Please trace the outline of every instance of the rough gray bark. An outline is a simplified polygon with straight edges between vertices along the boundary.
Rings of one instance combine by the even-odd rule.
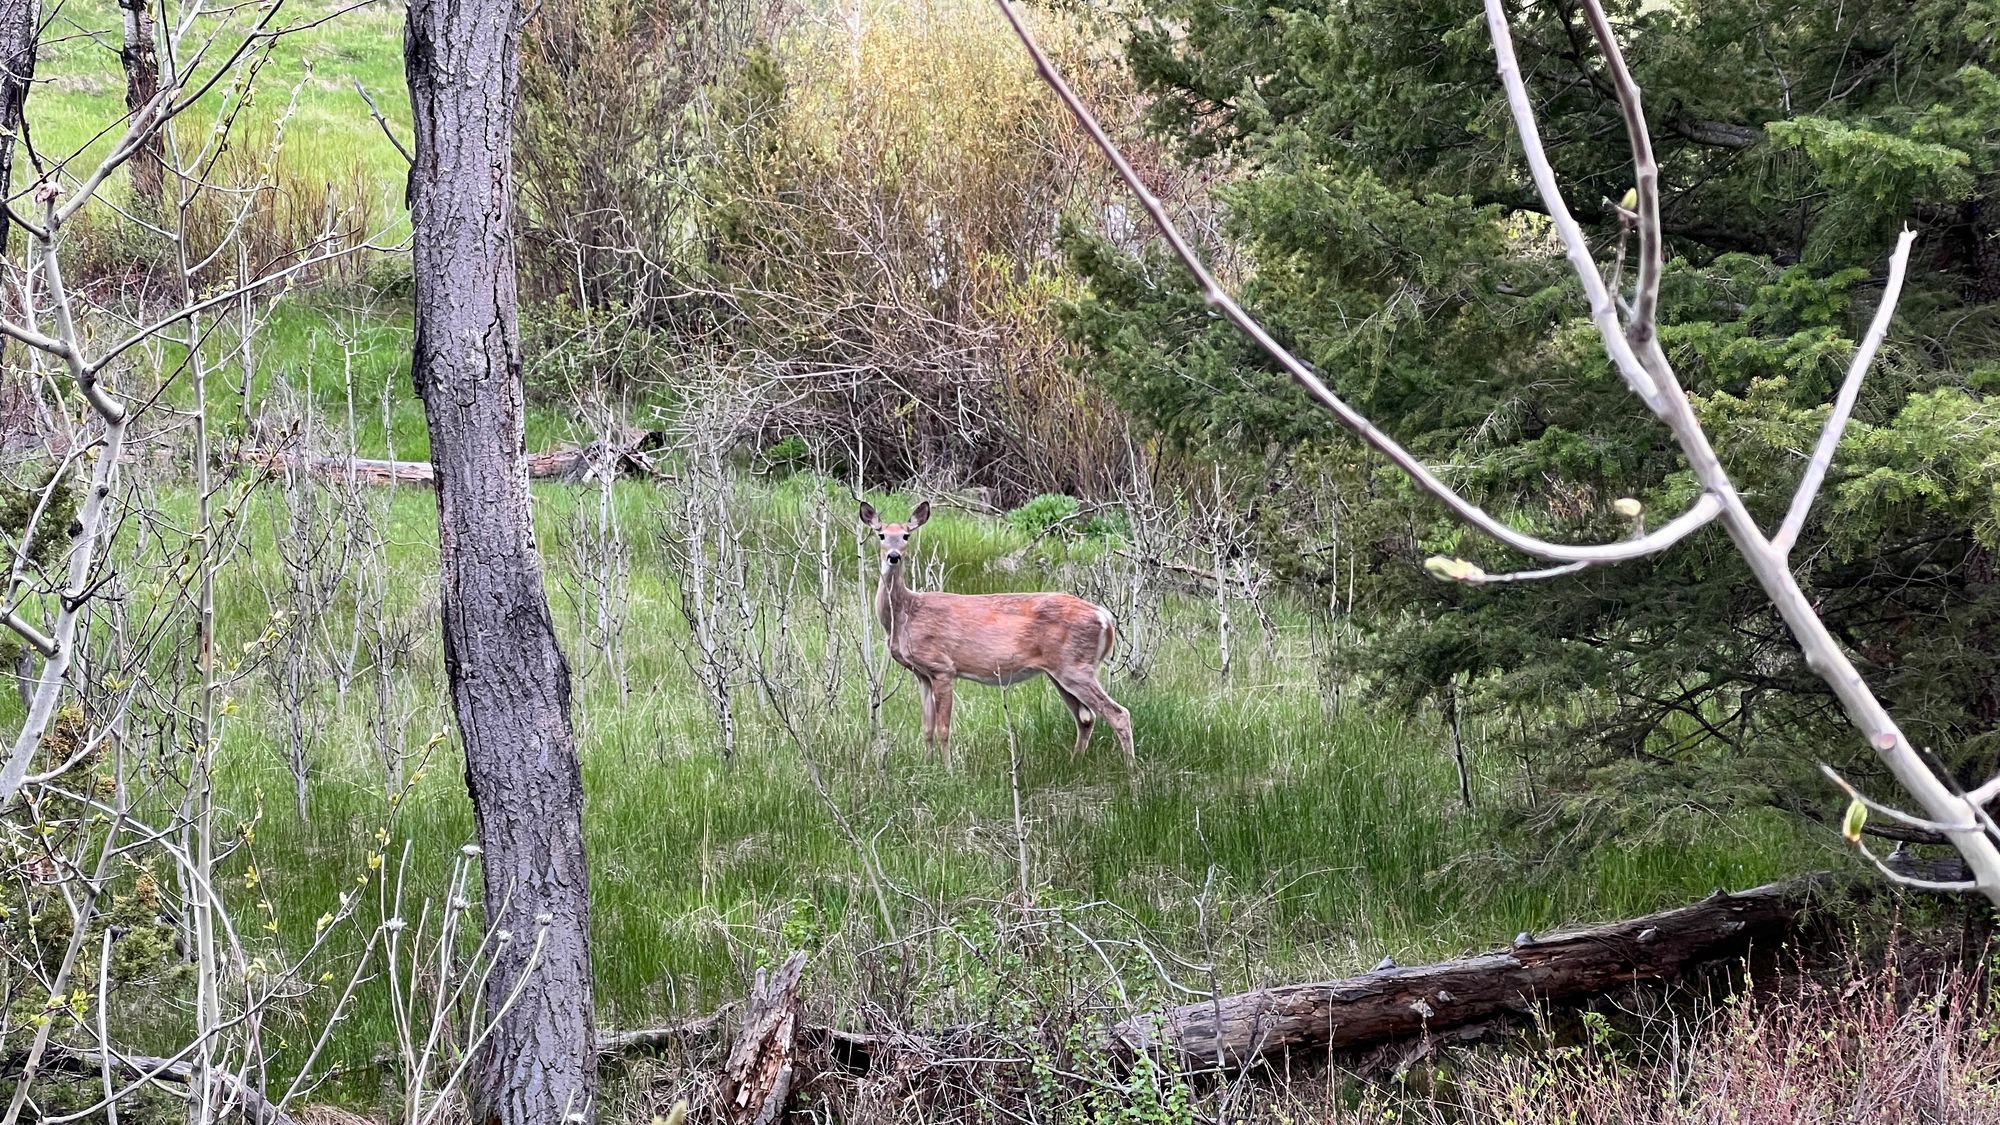
[[[12,196],[12,173],[17,137],[21,126],[25,101],[31,89],[37,55],[38,0],[0,0],[0,199]],[[5,256],[12,224],[5,212],[0,212],[0,256]]]
[[[582,838],[582,784],[570,714],[570,669],[557,643],[531,526],[523,425],[523,388],[517,316],[511,145],[517,80],[520,13],[516,0],[413,0],[408,9],[406,64],[416,137],[408,190],[412,215],[415,330],[413,379],[425,405],[439,505],[444,656],[480,842],[488,925],[509,932],[488,982],[488,1010],[499,1011],[520,988],[473,1068],[469,1093],[476,1122],[539,1125],[593,1114],[595,1051],[587,873]]]
[[[0,199],[10,199],[13,193],[13,168],[17,139],[22,124],[25,101],[31,89],[37,54],[38,0],[0,0]],[[13,223],[5,211],[0,209],[0,259],[5,259]],[[4,361],[7,339],[0,336],[0,361]]]
[[[153,101],[159,91],[159,68],[154,32],[154,23],[147,0],[118,0],[123,16],[123,37],[121,61],[126,77],[126,103],[129,112],[136,115]],[[132,156],[128,164],[135,196],[141,214],[150,217],[157,216],[164,191],[164,135],[155,129]]]

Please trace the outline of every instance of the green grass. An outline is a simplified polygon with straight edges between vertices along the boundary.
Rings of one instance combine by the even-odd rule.
[[[357,81],[365,85],[399,136],[409,142],[409,108],[401,57],[402,15],[400,7],[378,2],[352,9],[336,0],[290,0],[269,27],[299,29],[276,39],[256,75],[251,106],[240,123],[244,134],[231,143],[263,146],[297,88],[298,102],[287,125],[283,161],[300,175],[356,177],[375,187],[400,194],[405,165],[353,87]],[[124,79],[118,54],[122,39],[120,9],[110,0],[70,0],[56,9],[38,57],[35,94],[27,101],[26,115],[37,149],[49,160],[67,160],[81,173],[100,160],[121,136],[125,114]],[[263,15],[263,6],[227,6],[222,16],[206,15],[184,39],[182,52],[192,52],[214,32],[215,44],[194,71],[196,87],[212,75]],[[182,146],[200,145],[231,97],[227,78],[174,124]]]
[[[256,342],[257,360],[247,405],[235,383],[240,367],[219,376],[211,394],[211,418],[219,428],[242,426],[248,416],[262,419],[267,431],[257,444],[272,448],[289,445],[288,435],[272,428],[302,423],[308,403],[323,443],[347,447],[347,418],[353,417],[352,449],[361,457],[424,461],[430,457],[429,436],[421,402],[411,381],[412,319],[406,302],[374,299],[346,309],[296,296],[276,304]],[[530,452],[586,442],[596,435],[581,427],[574,411],[531,396],[525,420],[525,443]],[[182,409],[192,407],[193,395],[185,368],[166,365],[175,375],[163,398]],[[209,344],[210,360],[222,369],[231,366],[233,342],[217,338]]]
[[[1706,822],[1651,842],[1607,847],[1562,870],[1526,871],[1504,856],[1502,810],[1518,806],[1516,765],[1471,749],[1479,811],[1460,809],[1446,737],[1432,725],[1355,706],[1330,716],[1318,697],[1306,608],[1277,605],[1272,655],[1240,612],[1235,675],[1225,684],[1214,668],[1214,611],[1207,599],[1168,598],[1159,624],[1168,637],[1143,681],[1111,677],[1109,689],[1133,711],[1140,765],[1128,772],[1107,732],[1074,761],[1070,721],[1047,685],[961,690],[950,769],[918,750],[915,697],[906,673],[890,667],[886,751],[868,743],[863,677],[849,655],[831,701],[806,688],[797,705],[834,802],[878,854],[895,930],[943,1013],[993,982],[953,952],[965,925],[989,925],[1017,880],[1007,735],[1018,739],[1033,896],[1085,929],[1136,937],[1197,963],[1214,956],[1222,989],[1366,970],[1386,954],[1408,964],[1485,947],[1517,932],[1640,912],[1832,862],[1777,814]],[[661,541],[674,533],[669,494],[652,484],[622,482],[612,497],[631,544],[630,616],[622,632],[628,695],[580,635],[574,529],[597,518],[597,491],[538,486],[536,515],[558,621],[579,674],[576,708],[585,764],[597,975],[603,1022],[628,1026],[704,1010],[740,994],[750,965],[799,945],[814,951],[813,996],[841,1008],[870,990],[870,950],[885,942],[868,865],[813,788],[801,754],[746,684],[737,760],[722,762],[714,722],[681,654],[674,570]],[[459,764],[448,745],[392,811],[368,725],[374,697],[365,677],[337,701],[330,677],[320,679],[309,816],[294,814],[284,748],[289,724],[274,690],[274,668],[245,662],[222,743],[221,803],[255,825],[255,841],[221,873],[232,888],[253,861],[277,916],[276,946],[300,950],[341,891],[355,889],[386,827],[388,862],[363,895],[384,895],[407,846],[406,896],[433,899],[472,826]],[[410,743],[448,724],[434,625],[435,501],[426,490],[373,492],[387,534],[387,603],[419,640],[396,670],[397,691],[416,701]],[[1116,557],[1091,549],[1041,551],[1003,523],[944,511],[918,537],[956,590],[1069,587],[1097,593],[1124,579]],[[267,628],[278,589],[282,496],[267,488],[245,506],[246,545],[219,583],[219,651],[234,656]],[[811,493],[800,477],[775,487],[741,482],[734,505],[748,522],[754,570],[787,575]],[[365,990],[340,1045],[342,1062],[366,1061],[386,1035],[386,993]],[[856,631],[863,608],[851,553],[842,554],[837,630]],[[816,602],[793,606],[801,655],[822,652]],[[1174,995],[1133,963],[1132,1002],[1168,1002]],[[852,552],[846,502],[837,499],[835,545]],[[758,583],[759,614],[776,614],[777,582]],[[334,639],[350,630],[351,600],[324,623]],[[1197,925],[1204,910],[1225,935],[1211,950]],[[259,919],[255,894],[239,892],[243,918]],[[187,519],[190,497],[173,497],[168,516]],[[12,701],[0,703],[0,723],[17,721]],[[335,943],[351,952],[362,928]],[[303,1004],[302,1027],[323,1001]]]

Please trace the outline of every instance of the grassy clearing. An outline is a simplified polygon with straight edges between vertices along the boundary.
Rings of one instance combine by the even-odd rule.
[[[951,769],[918,750],[916,704],[907,674],[891,667],[885,747],[869,742],[864,679],[852,648],[863,608],[845,499],[829,485],[837,583],[838,683],[794,700],[808,744],[796,747],[751,686],[743,686],[743,736],[733,765],[720,760],[714,719],[688,667],[668,539],[679,533],[665,489],[622,481],[609,499],[630,543],[629,618],[619,632],[627,692],[588,636],[591,561],[576,550],[605,499],[594,489],[538,487],[536,517],[557,616],[578,674],[577,719],[585,754],[598,982],[604,1022],[626,1026],[705,1009],[740,994],[751,966],[794,947],[815,951],[813,996],[840,1009],[867,994],[885,936],[870,868],[811,783],[805,756],[818,763],[833,800],[879,858],[892,927],[943,1013],[967,1002],[982,972],[955,952],[967,927],[988,926],[1019,878],[1009,775],[1009,725],[1018,745],[1032,897],[1086,931],[1116,933],[1215,967],[1221,989],[1368,969],[1386,953],[1407,964],[1485,946],[1521,930],[1627,914],[1832,862],[1792,824],[1775,816],[1719,821],[1604,850],[1562,870],[1526,871],[1503,854],[1500,809],[1516,801],[1517,765],[1471,749],[1479,811],[1460,809],[1448,744],[1432,724],[1349,705],[1330,714],[1319,697],[1310,611],[1275,605],[1269,651],[1255,631],[1239,636],[1236,673],[1224,684],[1215,669],[1214,607],[1209,600],[1168,596],[1156,628],[1165,639],[1142,681],[1113,675],[1108,686],[1133,712],[1141,764],[1128,774],[1107,731],[1076,761],[1069,718],[1046,685],[961,690]],[[362,893],[384,897],[399,876],[409,902],[440,895],[445,872],[472,830],[458,764],[447,744],[393,809],[371,732],[376,698],[364,674],[342,691],[330,672],[312,677],[309,816],[294,813],[285,751],[291,727],[276,661],[248,654],[223,736],[222,803],[256,825],[254,843],[231,859],[224,883],[238,887],[253,862],[262,885],[240,893],[245,919],[267,895],[279,928],[257,937],[296,951],[379,848],[389,858]],[[435,501],[426,491],[369,493],[385,548],[371,564],[387,577],[383,604],[416,640],[392,671],[413,746],[448,724],[434,623]],[[1072,588],[1105,601],[1129,576],[1118,557],[1090,545],[1048,547],[996,522],[947,510],[921,533],[920,558],[957,590]],[[746,517],[762,636],[774,637],[789,574],[815,571],[815,484],[802,476],[778,484],[737,482],[734,504]],[[266,488],[244,506],[245,546],[222,576],[218,623],[221,652],[242,654],[285,604],[278,546],[286,532],[283,494]],[[340,1044],[344,1063],[369,1059],[387,1034],[386,995],[365,991]],[[793,599],[788,612],[801,659],[820,661],[828,644],[818,605]],[[1173,997],[1135,952],[1121,987],[1135,1006]],[[347,594],[309,626],[336,649],[358,626]],[[170,496],[168,517],[187,518],[192,500]],[[0,705],[0,724],[19,721],[11,694]],[[907,511],[908,498],[877,499],[887,514]],[[386,896],[363,915],[386,915]]]
[[[372,185],[399,188],[406,167],[353,88],[357,81],[366,86],[400,137],[409,137],[409,111],[401,53],[403,9],[381,1],[356,6],[331,0],[288,0],[269,27],[294,30],[277,39],[251,85],[251,105],[242,121],[247,133],[231,143],[255,147],[271,133],[296,87],[299,101],[287,129],[286,161],[296,169],[316,171],[321,177],[359,172]],[[125,115],[121,12],[112,0],[75,0],[54,9],[37,63],[37,87],[25,110],[37,149],[50,159],[66,160],[81,170],[101,159],[118,139]],[[190,53],[215,30],[217,42],[195,70],[197,86],[238,47],[264,13],[261,6],[228,6],[198,19],[180,45]],[[199,144],[225,106],[237,95],[226,81],[217,85],[179,123],[176,134],[183,144]]]
[[[280,448],[293,440],[309,416],[318,430],[316,445],[354,451],[356,456],[424,461],[430,457],[429,437],[422,406],[410,379],[412,321],[408,305],[402,301],[361,299],[351,307],[337,307],[329,302],[292,298],[274,304],[255,343],[256,357],[248,402],[243,400],[236,371],[217,378],[225,387],[210,390],[211,420],[226,432],[257,418],[265,430],[256,444]],[[579,424],[575,411],[532,398],[525,419],[525,447],[534,452],[595,437]],[[177,349],[164,348],[146,366],[175,374],[163,398],[174,405],[190,409],[194,397]],[[211,364],[228,369],[234,341],[218,337],[208,343]]]

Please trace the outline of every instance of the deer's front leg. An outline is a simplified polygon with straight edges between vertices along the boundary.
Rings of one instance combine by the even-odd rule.
[[[931,680],[922,673],[913,672],[918,684],[921,714],[922,743],[927,753],[932,749],[935,725],[935,697]]]
[[[953,678],[948,675],[939,675],[932,680],[931,689],[934,696],[931,709],[933,713],[932,724],[940,755],[947,768],[950,764],[949,747],[951,716],[953,701]]]

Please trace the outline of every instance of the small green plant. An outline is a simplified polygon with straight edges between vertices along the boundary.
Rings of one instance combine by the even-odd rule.
[[[1071,496],[1056,494],[1043,494],[1008,512],[1004,519],[1010,526],[1034,537],[1063,531],[1078,515],[1081,506],[1078,500]]]
[[[1011,528],[1033,537],[1056,535],[1078,538],[1100,538],[1121,535],[1127,529],[1121,512],[1097,511],[1084,514],[1082,505],[1075,497],[1059,494],[1042,494],[1006,514],[1005,521]]]
[[[773,444],[764,450],[762,457],[764,473],[775,476],[792,476],[811,468],[812,450],[802,437],[793,434]]]

